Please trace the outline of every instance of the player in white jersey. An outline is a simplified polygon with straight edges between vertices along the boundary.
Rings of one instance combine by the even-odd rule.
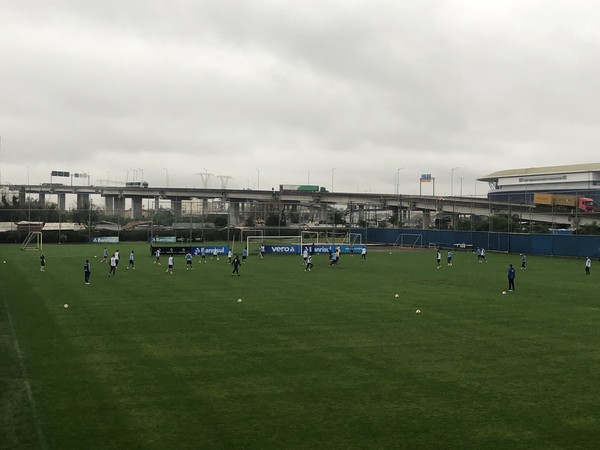
[[[134,251],[132,250],[129,256],[129,263],[127,269],[131,268],[131,269],[135,270],[134,263]]]

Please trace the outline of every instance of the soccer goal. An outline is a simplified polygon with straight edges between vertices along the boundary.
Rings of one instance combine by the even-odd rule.
[[[42,232],[38,231],[30,231],[21,246],[21,250],[42,250],[43,244]]]
[[[395,246],[406,247],[422,247],[422,234],[409,234],[401,233],[396,240],[394,244]]]
[[[249,255],[256,255],[260,253],[260,248],[264,245],[268,253],[295,254],[299,254],[301,251],[301,235],[296,235],[294,236],[247,236],[246,241],[246,247]]]
[[[357,245],[362,244],[362,234],[358,233],[339,232],[331,231],[301,231],[301,245],[319,244],[338,245]]]

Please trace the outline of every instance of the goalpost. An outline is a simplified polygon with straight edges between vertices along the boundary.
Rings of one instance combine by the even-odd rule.
[[[292,253],[299,254],[301,251],[301,235],[289,236],[266,236],[262,235],[260,236],[247,236],[246,241],[246,247],[249,255],[255,255],[259,253],[261,245],[267,245],[281,247],[294,247],[294,251],[283,251],[280,253]]]
[[[350,245],[362,245],[362,234],[360,233],[339,232],[323,231],[301,231],[301,245],[320,244],[337,245],[341,245],[345,244]]]
[[[422,247],[422,234],[409,234],[401,233],[394,243],[395,246],[408,247]]]
[[[43,244],[42,232],[38,231],[30,231],[21,246],[21,250],[42,250]]]

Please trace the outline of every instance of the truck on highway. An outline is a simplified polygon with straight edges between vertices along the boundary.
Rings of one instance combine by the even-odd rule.
[[[285,184],[281,184],[278,189],[283,192],[328,192],[324,187],[320,187],[317,185],[299,185]]]
[[[148,182],[144,181],[135,181],[131,182],[126,182],[126,187],[135,187],[148,188],[149,184]]]
[[[549,193],[534,193],[534,205],[545,206],[563,209],[569,208],[572,209],[577,209],[583,212],[593,212],[595,208],[594,203],[592,198],[582,197],[571,194]]]

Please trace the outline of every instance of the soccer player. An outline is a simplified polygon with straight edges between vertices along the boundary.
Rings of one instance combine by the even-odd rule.
[[[263,259],[265,255],[265,247],[266,246],[262,245],[260,247],[260,259]]]
[[[119,250],[117,249],[114,254],[116,262],[116,266],[118,267],[120,256]]]
[[[591,264],[591,260],[588,256],[585,263],[585,273],[586,275],[590,275]]]
[[[131,268],[131,269],[135,270],[134,263],[134,251],[132,250],[129,256],[129,261],[127,269]]]
[[[232,277],[236,272],[238,277],[239,275],[240,277],[239,270],[240,261],[239,259],[237,255],[236,255],[232,262],[233,268],[231,275]]]
[[[201,250],[201,261],[207,262],[206,259],[206,251],[205,247],[202,247]]]
[[[44,253],[41,253],[40,258],[40,271],[45,271],[45,257]]]
[[[304,247],[303,252],[303,262],[306,267],[307,263],[307,262],[309,254],[308,247]]]
[[[103,253],[103,258],[101,262],[102,263],[108,263],[108,250],[105,246]]]
[[[91,268],[90,263],[88,259],[87,258],[84,264],[84,280],[86,285],[90,285],[89,281],[91,273]]]
[[[486,254],[485,248],[481,248],[481,262],[487,262],[485,254]]]
[[[248,252],[246,246],[242,251],[242,263],[245,263],[247,259]]]
[[[366,246],[363,245],[362,249],[361,247],[361,261],[364,260],[366,261],[367,251],[367,250]]]
[[[514,282],[516,274],[515,269],[514,269],[512,264],[509,265],[508,274],[508,278],[509,292],[511,292],[515,290],[515,284]]]
[[[116,276],[116,269],[117,265],[115,256],[114,255],[110,258],[109,278],[111,275]]]
[[[193,270],[192,262],[193,258],[191,252],[189,252],[185,255],[186,263],[186,271],[189,270]]]
[[[329,267],[331,267],[337,265],[338,256],[337,252],[333,251],[330,255],[330,262]]]
[[[161,265],[160,260],[160,248],[157,248],[155,252],[155,259],[154,263],[160,265]]]
[[[231,249],[228,250],[227,259],[227,263],[230,264],[232,263],[233,253]]]
[[[437,268],[439,269],[441,266],[441,253],[439,249],[437,249],[436,252],[436,256]]]
[[[452,266],[452,260],[453,254],[451,250],[448,250],[447,255],[447,265],[448,267]]]
[[[311,270],[313,266],[312,259],[312,255],[309,255],[307,258],[306,263],[306,267],[304,271],[311,271]]]
[[[219,260],[218,251],[216,247],[214,248],[213,249],[211,260],[215,259],[216,257],[217,261]]]
[[[523,254],[521,256],[521,270],[525,270],[526,268],[526,256],[527,255]]]
[[[173,271],[174,259],[172,255],[168,257],[168,267],[166,271],[167,272],[171,274],[173,274]]]

